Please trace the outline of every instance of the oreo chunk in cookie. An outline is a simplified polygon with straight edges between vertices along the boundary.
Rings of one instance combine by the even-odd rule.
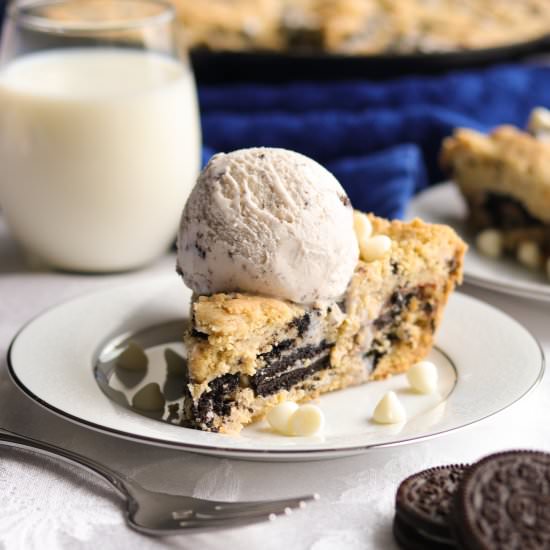
[[[468,465],[447,465],[428,469],[415,474],[406,479],[400,484],[396,496],[396,513],[393,530],[395,538],[400,547],[407,550],[432,548],[437,549],[455,548],[450,522],[452,501]]]
[[[550,454],[536,451],[509,451],[488,456],[475,464],[468,471],[455,497],[453,516],[460,547],[475,550],[534,550],[550,548]]]

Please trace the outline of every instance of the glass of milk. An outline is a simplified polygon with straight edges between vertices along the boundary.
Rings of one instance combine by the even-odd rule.
[[[174,239],[181,211],[198,173],[200,158],[200,130],[195,84],[190,65],[176,38],[173,7],[160,0],[42,0],[13,6],[5,23],[0,51],[0,205],[13,235],[31,257],[52,268],[84,272],[109,272],[133,269],[145,265],[164,253]]]

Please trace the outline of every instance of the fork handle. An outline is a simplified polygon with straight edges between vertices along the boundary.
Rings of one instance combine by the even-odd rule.
[[[39,454],[56,458],[80,467],[102,478],[112,485],[123,498],[129,498],[129,492],[124,481],[120,478],[121,476],[113,471],[109,468],[89,458],[79,454],[46,442],[38,440],[9,431],[4,428],[0,428],[0,446],[29,449]]]

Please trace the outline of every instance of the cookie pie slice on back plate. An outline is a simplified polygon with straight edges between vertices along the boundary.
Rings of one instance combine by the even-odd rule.
[[[477,244],[481,252],[493,257],[505,254],[517,257],[519,262],[534,270],[546,270],[550,278],[550,139],[550,113],[537,108],[532,114],[529,133],[512,126],[500,126],[487,135],[465,128],[455,130],[454,135],[444,140],[441,155],[441,164],[454,180],[467,203],[469,212],[468,222],[477,235]],[[547,127],[541,126],[546,119]]]

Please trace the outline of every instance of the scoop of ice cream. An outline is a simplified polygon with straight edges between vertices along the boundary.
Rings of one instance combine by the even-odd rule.
[[[353,211],[346,193],[333,175],[316,162],[296,152],[274,148],[251,148],[213,156],[200,176],[184,208],[178,238],[178,269],[187,285],[198,294],[237,291],[268,295],[301,303],[310,303],[320,300],[338,299],[345,291],[358,259],[358,245],[353,226]]]

